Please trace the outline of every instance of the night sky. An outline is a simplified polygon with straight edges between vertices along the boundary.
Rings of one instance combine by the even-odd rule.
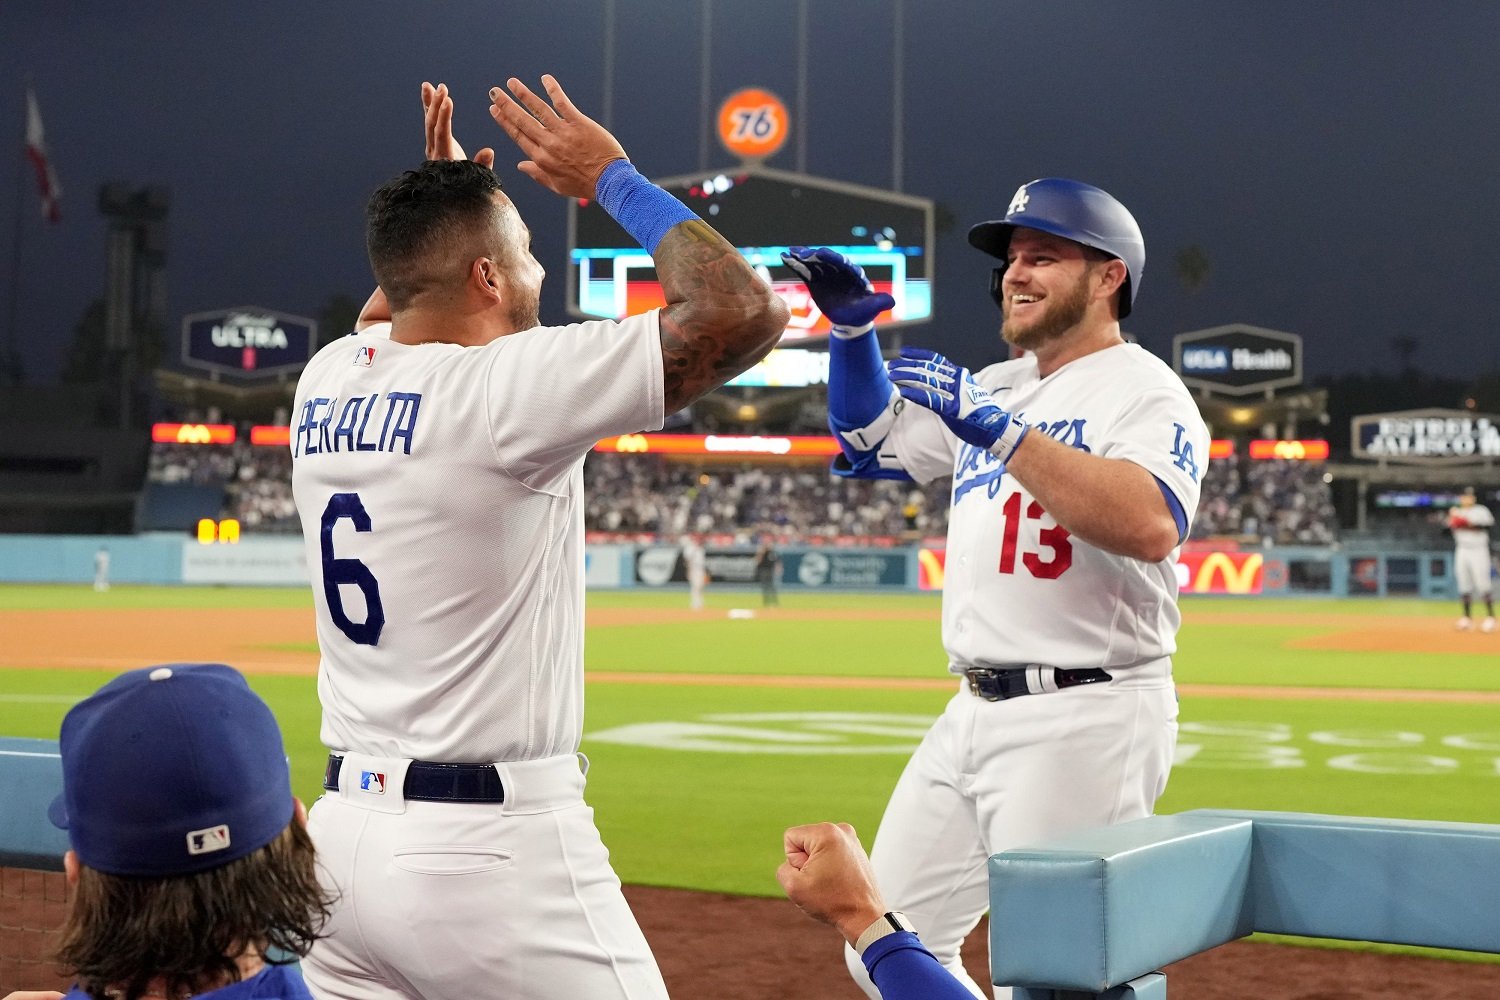
[[[991,262],[965,242],[968,225],[1001,215],[1018,184],[1045,174],[1076,177],[1106,188],[1133,210],[1146,236],[1147,268],[1128,331],[1168,358],[1173,334],[1237,321],[1303,335],[1308,376],[1398,368],[1394,338],[1416,338],[1415,366],[1449,376],[1500,368],[1500,59],[1500,5],[1487,0],[1210,3],[1193,0],[1026,3],[905,0],[904,191],[938,200],[955,219],[936,247],[935,321],[905,336],[978,366],[1003,356],[986,287]],[[312,316],[336,292],[362,300],[372,285],[363,249],[362,208],[372,189],[422,156],[419,82],[446,80],[457,99],[456,131],[469,150],[494,144],[501,178],[536,235],[536,253],[549,272],[542,319],[564,323],[565,203],[513,169],[519,154],[486,114],[488,86],[554,72],[582,110],[602,120],[605,92],[612,92],[611,129],[648,177],[693,173],[700,165],[701,0],[619,0],[613,81],[605,81],[604,0],[408,3],[59,3],[54,0],[0,1],[0,132],[8,166],[1,172],[0,345],[9,334],[13,221],[18,189],[22,218],[18,341],[32,380],[50,380],[85,306],[103,291],[104,225],[94,202],[106,180],[170,188],[167,331],[174,344],[183,314],[245,304]],[[811,0],[807,172],[876,187],[892,186],[892,0]],[[712,6],[711,104],[748,85],[797,99],[797,0],[717,0]],[[23,80],[32,77],[63,192],[61,225],[45,224],[22,152]],[[1191,293],[1176,275],[1176,255],[1196,244],[1212,265],[1207,284]],[[795,142],[767,165],[797,170]],[[734,164],[711,138],[708,167]]]

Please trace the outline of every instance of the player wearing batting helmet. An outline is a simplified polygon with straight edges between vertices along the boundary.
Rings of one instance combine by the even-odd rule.
[[[831,250],[793,248],[785,262],[801,274],[817,306],[832,319],[829,421],[843,449],[833,468],[838,475],[951,481],[951,501],[943,602],[943,644],[959,689],[911,759],[893,791],[871,857],[880,888],[937,956],[977,996],[984,995],[962,969],[958,947],[989,905],[985,859],[998,851],[1074,829],[1148,816],[1166,784],[1177,728],[1170,658],[1179,622],[1174,553],[1187,535],[1208,453],[1208,433],[1186,388],[1167,365],[1122,337],[1119,320],[1130,313],[1143,281],[1145,245],[1133,215],[1104,190],[1073,180],[1046,177],[1020,186],[1002,218],[974,226],[969,241],[1001,262],[990,281],[1006,341],[1025,355],[975,372],[930,350],[908,349],[884,364],[872,322],[893,300],[873,291],[859,268]],[[870,996],[879,996],[852,949],[850,970]]]

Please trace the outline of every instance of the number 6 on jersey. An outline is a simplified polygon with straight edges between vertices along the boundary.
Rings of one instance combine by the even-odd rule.
[[[371,532],[372,522],[357,493],[338,493],[331,497],[321,517],[321,556],[324,594],[333,623],[344,635],[357,644],[377,646],[385,621],[378,583],[370,569],[358,559],[334,557],[333,533],[338,520],[345,518],[352,520],[356,532]],[[365,621],[359,624],[350,619],[343,606],[340,586],[346,584],[357,586],[363,595],[367,612]]]

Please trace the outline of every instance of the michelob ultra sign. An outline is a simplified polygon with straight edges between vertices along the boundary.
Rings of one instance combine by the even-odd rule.
[[[300,370],[310,358],[316,341],[317,323],[313,320],[258,307],[239,307],[187,315],[183,321],[182,362],[189,366],[251,378]]]

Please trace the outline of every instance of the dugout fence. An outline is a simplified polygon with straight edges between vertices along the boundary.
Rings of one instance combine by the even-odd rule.
[[[68,984],[53,960],[67,904],[66,882],[62,871],[62,857],[67,848],[66,835],[47,821],[47,807],[62,785],[61,766],[56,741],[0,737],[0,995],[18,989],[63,989]]]

